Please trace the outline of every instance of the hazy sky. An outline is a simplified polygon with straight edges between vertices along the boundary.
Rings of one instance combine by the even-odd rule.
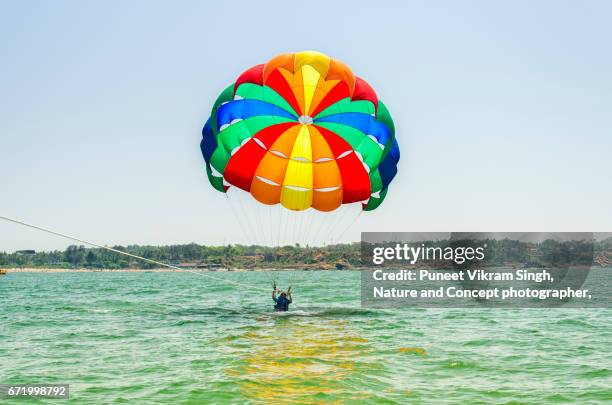
[[[106,244],[220,243],[240,239],[242,229],[224,196],[208,185],[199,146],[201,128],[218,93],[244,70],[279,53],[315,49],[345,61],[356,73],[370,82],[393,114],[402,155],[397,176],[383,205],[374,212],[362,214],[343,239],[357,241],[360,231],[606,231],[612,230],[612,56],[610,52],[612,2],[536,1],[337,2],[306,1],[295,6],[285,1],[118,2],[0,1],[0,215],[11,216]],[[0,250],[64,248],[70,242],[0,221]]]

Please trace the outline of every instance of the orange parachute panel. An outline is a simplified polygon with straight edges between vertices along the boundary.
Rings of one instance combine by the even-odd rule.
[[[272,72],[281,68],[293,72],[294,68],[295,54],[291,53],[284,53],[276,56],[266,63],[263,70],[263,79],[265,83]]]
[[[254,176],[251,186],[251,193],[255,199],[262,203],[269,205],[277,204],[280,201],[281,187],[280,185],[272,185]]]
[[[326,78],[329,80],[335,79],[343,81],[348,87],[350,93],[352,94],[353,89],[355,84],[355,78],[353,73],[347,65],[340,61],[332,58],[330,64],[327,76]]]
[[[313,194],[312,203],[312,207],[320,211],[332,211],[338,208],[342,203],[343,198],[342,189],[338,189],[330,191],[319,191],[315,190]]]

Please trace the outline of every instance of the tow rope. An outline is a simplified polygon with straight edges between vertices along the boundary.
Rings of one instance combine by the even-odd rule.
[[[30,228],[61,237],[84,244],[109,251],[126,256],[164,267],[176,270],[188,272],[206,277],[225,283],[236,285],[242,287],[246,287],[264,292],[269,291],[258,286],[252,285],[218,277],[199,271],[183,268],[151,259],[146,258],[126,252],[105,246],[89,241],[39,226],[35,225],[19,220],[0,215],[0,219]]]

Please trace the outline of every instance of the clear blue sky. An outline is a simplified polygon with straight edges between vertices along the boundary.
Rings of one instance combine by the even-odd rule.
[[[240,230],[224,197],[207,183],[199,150],[200,130],[218,93],[245,69],[282,52],[315,49],[344,61],[358,74],[370,82],[393,113],[402,154],[399,172],[381,209],[363,215],[343,239],[358,240],[359,231],[609,231],[612,227],[612,106],[611,3],[606,1],[461,1],[335,2],[306,1],[293,6],[286,1],[176,2],[128,1],[124,2],[0,1],[0,140],[0,215],[12,216],[107,244],[219,243],[239,239]],[[0,222],[0,250],[64,248],[69,242]]]

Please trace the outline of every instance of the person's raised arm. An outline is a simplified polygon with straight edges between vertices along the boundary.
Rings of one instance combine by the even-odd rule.
[[[273,301],[277,302],[275,301],[277,301],[275,296],[276,292],[276,291],[275,287],[272,292],[272,297]]]
[[[288,292],[288,302],[291,303],[292,303],[292,297],[291,292]]]

